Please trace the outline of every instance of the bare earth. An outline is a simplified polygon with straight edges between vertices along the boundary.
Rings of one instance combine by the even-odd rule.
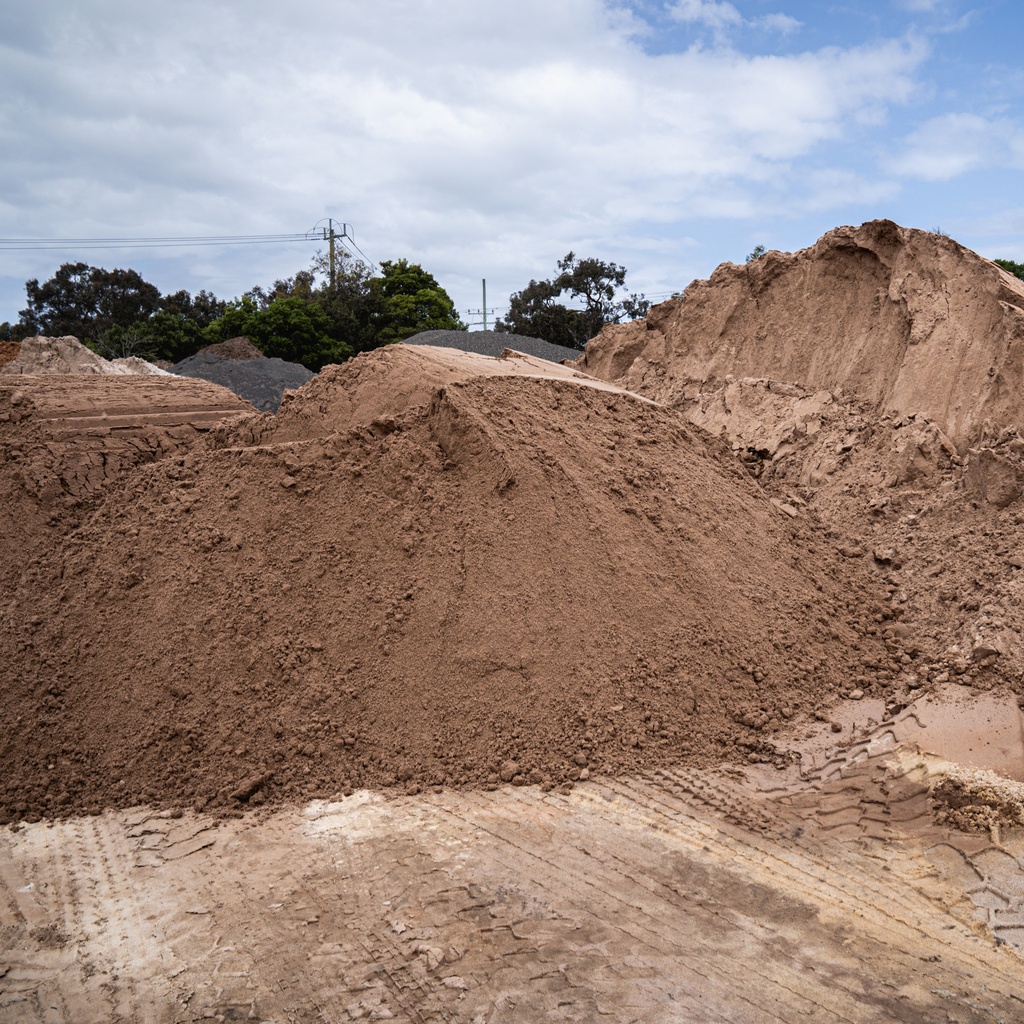
[[[1024,435],[1024,285],[949,239],[876,222],[830,232],[811,248],[719,270],[637,324],[607,329],[575,368],[509,353],[497,359],[426,346],[394,346],[328,369],[265,416],[220,387],[181,378],[31,371],[0,378],[0,700],[0,1024],[67,1022],[567,1021],[984,1024],[1024,1021]],[[36,338],[29,354],[50,371],[77,347]]]

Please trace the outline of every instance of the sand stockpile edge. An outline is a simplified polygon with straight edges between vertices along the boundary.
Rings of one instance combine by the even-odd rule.
[[[882,220],[829,231],[811,247],[795,253],[770,252],[746,265],[722,264],[708,280],[692,282],[681,297],[655,306],[645,320],[609,327],[589,343],[579,368],[660,400],[670,400],[690,382],[726,378],[768,378],[814,389],[842,390],[878,410],[900,416],[921,415],[935,422],[963,452],[989,419],[1002,425],[1024,423],[1024,283],[951,239]]]
[[[40,335],[24,339],[16,356],[0,366],[0,373],[36,375],[40,374],[163,375],[166,371],[138,357],[131,357],[108,360],[96,354],[71,335],[54,338]]]
[[[8,774],[0,802],[4,818],[140,803],[238,807],[248,802],[330,795],[360,785],[564,784],[593,772],[612,773],[715,758],[784,759],[771,740],[784,723],[854,689],[886,694],[901,663],[878,625],[891,615],[865,565],[845,562],[822,537],[776,510],[728,456],[684,427],[677,414],[633,397],[564,380],[498,377],[452,383],[404,415],[340,433],[267,446],[214,448],[141,468],[122,481],[62,548],[38,559],[3,612],[3,658],[14,674],[7,698],[12,724],[0,753]]]

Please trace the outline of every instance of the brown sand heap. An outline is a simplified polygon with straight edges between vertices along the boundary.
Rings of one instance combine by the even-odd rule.
[[[842,390],[881,412],[930,418],[962,451],[973,442],[987,419],[1004,425],[1024,422],[1024,283],[949,238],[881,220],[829,231],[815,245],[795,253],[770,252],[746,265],[722,264],[707,281],[694,281],[680,297],[653,307],[647,319],[608,328],[589,343],[581,369],[646,394],[667,397],[678,394],[687,382],[732,377],[794,382],[811,389]]]
[[[904,685],[920,688],[952,679],[983,687],[1001,679],[1021,693],[1024,676],[1024,577],[1018,552],[1024,545],[1024,452],[1021,366],[1024,283],[944,236],[909,230],[883,221],[828,232],[815,246],[795,254],[772,253],[743,267],[725,264],[707,281],[694,282],[681,298],[655,308],[647,321],[608,329],[588,346],[588,369],[671,404],[695,424],[724,438],[779,507],[797,521],[817,520],[846,555],[874,566],[916,659],[905,670]]]
[[[138,357],[130,357],[112,360],[107,360],[93,352],[73,336],[57,337],[35,336],[21,341],[17,356],[0,366],[0,373],[11,374],[47,374],[166,375],[166,371]]]
[[[211,344],[200,350],[200,352],[220,356],[228,359],[243,360],[268,358],[249,338],[243,336],[239,336],[217,343]]]
[[[883,694],[900,665],[896,644],[880,635],[891,614],[868,567],[841,559],[816,531],[781,514],[721,447],[684,426],[678,414],[613,388],[563,376],[472,376],[435,389],[426,404],[360,423],[332,415],[379,360],[401,395],[420,373],[423,350],[403,347],[363,356],[349,382],[342,367],[289,400],[295,425],[307,400],[317,408],[306,435],[263,445],[228,444],[140,468],[109,491],[95,513],[63,546],[37,559],[2,614],[0,659],[7,671],[1,818],[149,802],[217,807],[328,794],[368,785],[560,784],[584,776],[724,757],[779,761],[771,738],[784,722],[856,689]],[[440,349],[432,358],[458,377],[467,355]]]
[[[7,595],[34,550],[55,545],[101,491],[134,466],[184,450],[198,436],[231,416],[252,408],[228,390],[208,383],[169,376],[138,376],[95,374],[71,375],[0,375],[0,518],[6,524],[0,534],[0,584]]]

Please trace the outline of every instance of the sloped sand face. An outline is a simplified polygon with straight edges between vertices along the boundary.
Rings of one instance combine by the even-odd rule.
[[[333,432],[332,389],[344,392],[343,373],[311,390],[320,418],[300,416],[303,392],[281,424],[294,440],[249,446],[230,443],[250,428],[242,421],[207,450],[142,468],[112,488],[92,517],[59,550],[37,560],[6,611],[7,657],[15,672],[8,699],[18,724],[6,737],[5,817],[138,804],[240,807],[253,800],[323,797],[366,785],[566,784],[593,774],[728,757],[785,762],[772,737],[793,716],[821,709],[853,688],[885,695],[897,665],[876,627],[884,609],[875,579],[778,513],[731,459],[682,427],[676,415],[619,390],[571,379],[559,368],[551,376],[508,374],[453,381],[404,414]],[[423,350],[404,349],[385,358],[418,361]]]
[[[0,576],[6,601],[36,551],[53,551],[106,488],[136,466],[185,450],[193,441],[229,417],[251,410],[251,406],[227,390],[205,382],[158,376],[96,374],[38,374],[0,375],[0,507],[5,525],[0,534]]]
[[[725,378],[764,378],[851,393],[880,413],[919,414],[935,422],[961,449],[974,442],[987,419],[1016,423],[1021,419],[1024,360],[1024,283],[951,239],[881,220],[859,226],[835,228],[810,248],[793,253],[771,252],[747,265],[722,264],[707,281],[693,281],[681,298],[655,306],[646,320],[609,328],[590,342],[580,368],[643,393],[667,395],[684,381]]]

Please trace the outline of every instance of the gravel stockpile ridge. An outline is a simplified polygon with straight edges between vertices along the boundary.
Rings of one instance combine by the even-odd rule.
[[[406,340],[403,344],[447,347],[494,357],[499,357],[504,349],[509,348],[539,358],[555,362],[565,359],[575,360],[582,353],[578,350],[552,344],[541,339],[491,330],[470,332],[434,330],[420,333]]]
[[[260,412],[276,412],[286,390],[297,389],[316,375],[300,364],[262,356],[258,358],[242,359],[203,350],[172,366],[170,372],[182,376],[206,380],[224,386],[248,401]]]

